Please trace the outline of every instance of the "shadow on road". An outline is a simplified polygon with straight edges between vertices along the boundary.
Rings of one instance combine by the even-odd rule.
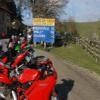
[[[61,81],[63,82],[61,84],[57,84],[56,86],[56,90],[58,94],[59,98],[59,100],[68,100],[68,94],[72,89],[74,85],[74,80],[68,80],[62,79]]]

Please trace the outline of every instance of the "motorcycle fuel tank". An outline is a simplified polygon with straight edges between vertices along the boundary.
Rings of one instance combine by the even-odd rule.
[[[18,78],[18,79],[20,83],[24,83],[35,80],[36,78],[37,80],[40,74],[40,72],[34,69],[32,69],[26,68],[28,69],[24,69],[22,73]]]

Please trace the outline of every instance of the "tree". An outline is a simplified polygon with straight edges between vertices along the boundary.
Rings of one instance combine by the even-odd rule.
[[[54,18],[58,18],[60,14],[61,11],[62,13],[62,8],[65,6],[68,1],[69,0],[36,0],[35,4],[33,4],[33,15],[36,17],[41,17]]]
[[[9,17],[11,12],[8,10],[8,5],[6,4],[8,4],[7,0],[0,0],[0,38],[5,38],[7,33],[7,25],[9,22],[10,17]]]
[[[25,6],[27,6],[31,7],[32,8],[33,16],[36,17],[40,17],[44,18],[42,17],[53,18],[58,18],[60,14],[60,12],[64,11],[62,9],[66,4],[67,2],[68,4],[68,0],[27,0],[28,5]],[[22,7],[26,5],[24,4],[26,4],[26,0],[18,0],[17,3],[18,8],[20,11]],[[13,0],[15,1],[17,0]]]
[[[67,23],[67,27],[68,33],[66,34],[67,38],[71,39],[70,40],[75,42],[76,40],[79,36],[78,32],[77,31],[76,22],[75,24],[74,18],[71,17],[68,21]]]
[[[1,34],[6,34],[4,35],[8,36],[8,33],[11,33],[7,31],[12,30],[12,27],[15,27],[12,25],[13,21],[14,23],[16,19],[17,23],[19,20],[19,24],[21,20],[20,14],[19,16],[16,12],[16,8],[15,4],[13,0],[0,0],[0,38],[2,38],[2,36],[5,37]]]

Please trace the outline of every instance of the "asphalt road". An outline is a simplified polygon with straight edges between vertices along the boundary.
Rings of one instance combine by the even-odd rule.
[[[47,52],[42,51],[38,50],[36,50],[37,55],[43,55],[50,58],[53,62],[56,69],[58,73],[58,82],[56,86],[59,96],[60,100],[100,100],[100,77],[94,73],[87,70],[79,67],[70,63],[70,62],[65,61]]]

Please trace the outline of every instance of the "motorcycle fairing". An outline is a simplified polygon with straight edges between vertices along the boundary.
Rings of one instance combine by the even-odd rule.
[[[19,75],[18,79],[20,83],[24,83],[35,80],[36,78],[37,80],[40,74],[38,70],[26,68],[25,70],[24,68],[24,70],[20,76]]]
[[[42,80],[39,80],[33,84],[32,85],[25,93],[26,98],[28,98],[25,100],[50,100],[50,95],[51,97],[52,92],[54,89],[56,82],[56,80],[54,76],[49,76],[44,79]]]

